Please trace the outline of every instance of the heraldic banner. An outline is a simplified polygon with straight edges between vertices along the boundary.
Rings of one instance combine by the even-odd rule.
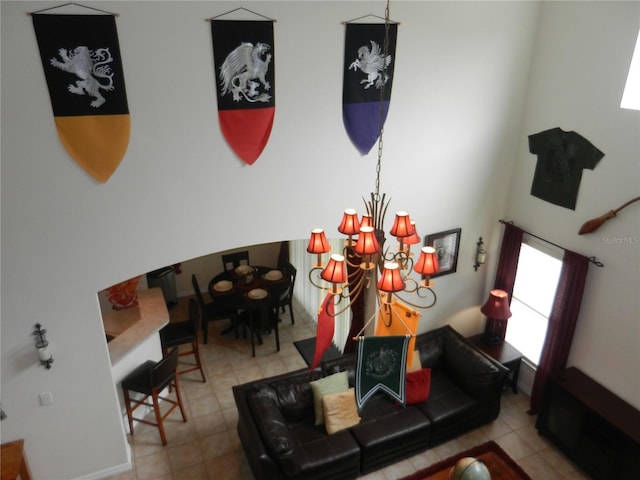
[[[402,336],[358,337],[355,391],[358,409],[362,409],[367,400],[380,389],[404,405],[405,401],[405,382],[407,355],[407,349],[410,335]]]
[[[104,184],[118,167],[128,147],[130,135],[130,121],[119,45],[114,15],[74,15],[34,14],[32,17],[59,138],[72,158],[94,178]]]
[[[314,357],[310,369],[312,372],[318,366],[325,352],[330,346],[333,339],[335,327],[334,312],[334,297],[332,294],[328,293],[323,301],[318,313],[317,330]]]
[[[397,24],[389,24],[389,40],[386,58],[384,52],[385,24],[369,24],[347,23],[346,28],[343,86],[343,121],[347,132],[352,142],[362,155],[366,155],[378,139],[381,126],[386,119],[390,101],[394,68],[397,33]],[[384,86],[383,101],[381,106],[381,90]]]
[[[211,24],[217,89],[218,116],[221,130],[228,144],[243,161],[250,165],[254,163],[265,148],[271,132],[275,110],[275,95],[273,55],[273,21],[236,21],[212,20]]]
[[[416,310],[398,301],[389,305],[389,310],[386,310],[386,305],[379,310],[375,331],[375,336],[394,335],[405,335],[409,333],[412,335],[409,341],[407,355],[407,364],[411,367],[415,346],[415,337],[417,331],[420,315]]]

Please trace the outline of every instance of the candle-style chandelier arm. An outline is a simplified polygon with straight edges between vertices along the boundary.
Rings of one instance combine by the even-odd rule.
[[[416,308],[424,309],[428,309],[432,307],[436,304],[437,298],[435,291],[430,287],[426,287],[419,284],[413,279],[405,279],[405,283],[411,283],[415,285],[415,288],[407,287],[403,292],[414,294],[421,299],[428,299],[430,296],[430,303],[422,304],[410,301],[398,294],[398,292],[393,293],[393,296],[404,303]]]
[[[345,306],[340,308],[329,315],[333,317],[337,316],[349,309],[358,299],[362,292],[368,288],[370,284],[370,272],[358,268],[349,276],[348,281],[343,287],[336,287],[335,290],[330,287],[323,285],[324,279],[322,279],[321,274],[323,267],[313,267],[309,273],[309,282],[315,287],[321,290],[326,290],[336,298],[335,306],[339,306],[346,301]]]
[[[384,253],[382,257],[384,263],[393,262],[397,263],[400,267],[401,271],[407,271],[409,272],[413,269],[414,263],[413,257],[410,253],[409,249],[404,250],[400,250],[396,252],[392,252],[388,247]]]

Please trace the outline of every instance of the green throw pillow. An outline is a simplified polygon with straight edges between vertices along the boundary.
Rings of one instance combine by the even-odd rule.
[[[332,394],[339,393],[349,390],[347,371],[343,371],[309,383],[312,390],[314,402],[315,425],[322,425],[324,422],[324,414],[322,404],[322,397],[326,394]]]

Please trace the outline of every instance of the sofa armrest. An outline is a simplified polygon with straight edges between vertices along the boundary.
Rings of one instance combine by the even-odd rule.
[[[444,339],[445,361],[445,369],[466,392],[478,399],[487,399],[496,395],[500,395],[508,369],[479,350],[458,333],[451,329],[451,334]]]

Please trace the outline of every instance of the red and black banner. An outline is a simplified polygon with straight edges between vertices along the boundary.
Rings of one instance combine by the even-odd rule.
[[[33,14],[33,23],[50,96],[56,125],[61,142],[74,160],[99,182],[106,182],[119,165],[127,149],[130,136],[130,119],[115,19],[114,15],[75,15]]]
[[[243,161],[250,165],[255,162],[265,148],[271,132],[275,111],[275,81],[273,51],[274,38],[273,21],[236,21],[212,20],[211,23],[217,91],[218,114],[221,130],[228,144]]]
[[[384,51],[385,31],[387,27],[383,24],[370,24],[348,23],[346,27],[343,86],[343,121],[347,132],[352,142],[362,155],[366,155],[378,139],[381,127],[386,119],[390,101],[394,68],[397,33],[397,24],[389,24],[389,35],[386,56]],[[381,105],[381,91],[383,95]]]

